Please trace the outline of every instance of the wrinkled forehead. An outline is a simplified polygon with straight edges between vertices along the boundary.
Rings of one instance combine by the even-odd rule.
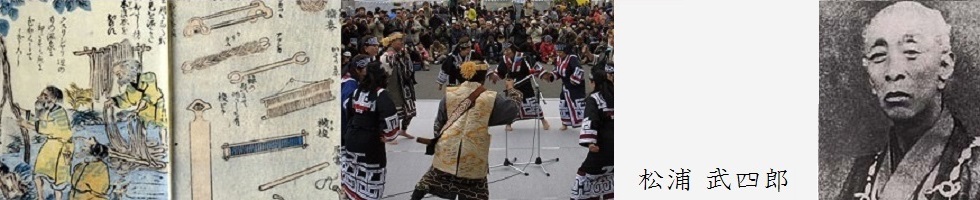
[[[941,13],[937,10],[933,10],[915,2],[900,2],[885,8],[875,15],[865,29],[863,34],[865,47],[869,48],[881,43],[896,43],[913,41],[916,43],[937,45],[943,38],[947,44],[948,42],[950,27],[945,21]]]

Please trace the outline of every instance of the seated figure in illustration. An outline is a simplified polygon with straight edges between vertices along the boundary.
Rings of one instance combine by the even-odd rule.
[[[71,176],[72,190],[69,196],[71,200],[79,199],[83,200],[98,199],[108,199],[107,196],[110,186],[109,169],[105,161],[109,153],[108,147],[102,144],[97,143],[93,138],[89,138],[86,142],[88,149],[88,155],[82,162],[75,165]]]

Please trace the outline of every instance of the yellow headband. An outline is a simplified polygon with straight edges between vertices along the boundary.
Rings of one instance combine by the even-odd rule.
[[[466,79],[471,79],[476,73],[476,72],[481,70],[484,71],[488,70],[488,65],[486,64],[476,64],[478,63],[471,61],[467,61],[469,62],[464,62],[460,67],[460,72],[462,76]]]
[[[387,47],[388,46],[394,41],[399,39],[403,39],[404,35],[402,33],[398,32],[394,32],[394,33],[389,34],[389,36],[382,39],[382,45]]]

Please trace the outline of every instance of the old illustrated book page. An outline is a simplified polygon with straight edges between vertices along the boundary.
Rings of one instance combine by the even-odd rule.
[[[174,111],[175,167],[175,199],[338,199],[337,147],[339,143],[339,90],[340,36],[338,16],[339,1],[309,0],[297,1],[273,0],[191,1],[172,1],[173,32],[172,71],[174,87],[179,90],[173,101],[179,108]]]
[[[168,24],[167,2],[162,0],[125,1],[53,0],[2,0],[0,4],[0,63],[3,73],[0,106],[0,181],[3,199],[171,199],[171,141],[171,100],[173,91],[170,87]]]

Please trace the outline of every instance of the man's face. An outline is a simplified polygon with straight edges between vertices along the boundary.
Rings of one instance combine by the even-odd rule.
[[[36,100],[35,105],[35,109],[38,110],[46,110],[51,108],[54,104],[54,96],[47,91],[49,90],[43,90],[39,95]]]
[[[938,25],[931,25],[920,15],[900,13],[885,13],[875,17],[881,19],[872,21],[865,33],[865,39],[863,64],[870,75],[870,83],[880,105],[888,117],[894,120],[909,120],[927,110],[941,109],[941,89],[945,86],[945,82],[953,72],[952,54],[940,47]]]
[[[392,42],[391,46],[394,50],[399,51],[403,50],[404,46],[404,39],[398,38],[400,39],[396,39],[393,41]]]
[[[514,56],[514,52],[509,48],[505,48],[504,53],[505,56],[508,57],[512,57]]]
[[[133,82],[133,80],[131,80],[135,77],[131,77],[128,67],[124,65],[117,65],[113,67],[113,73],[117,78],[117,83],[121,86],[123,86],[131,82]]]
[[[371,56],[375,56],[378,55],[379,49],[380,48],[376,45],[368,45],[365,47],[365,51]]]

